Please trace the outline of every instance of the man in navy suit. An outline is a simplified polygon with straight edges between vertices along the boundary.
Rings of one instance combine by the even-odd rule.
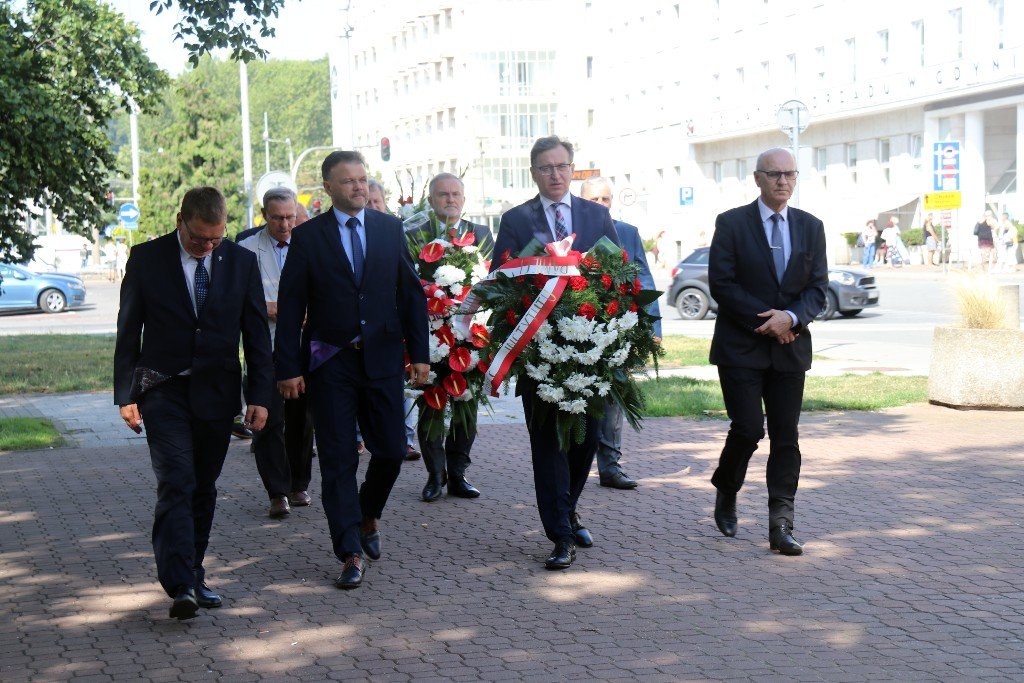
[[[607,208],[569,194],[569,185],[573,168],[573,146],[555,136],[537,139],[531,151],[531,174],[539,190],[539,196],[511,209],[502,216],[495,246],[492,267],[497,268],[508,258],[513,258],[535,238],[545,244],[575,234],[574,249],[585,253],[602,237],[607,237],[618,246],[619,240]],[[535,388],[527,378],[520,378],[517,390],[522,396],[530,437],[538,509],[547,537],[556,544],[544,565],[549,569],[564,569],[571,565],[576,555],[576,546],[589,547],[593,542],[591,534],[582,523],[576,510],[576,505],[590,471],[597,445],[598,424],[588,416],[585,441],[566,450],[559,450],[553,417],[542,423],[535,423],[532,417],[536,398]]]
[[[158,488],[152,537],[160,583],[173,601],[169,615],[179,619],[193,618],[198,607],[219,607],[223,600],[205,584],[204,557],[209,541],[217,494],[215,485],[226,455],[233,420],[240,407],[241,366],[238,356],[239,337],[243,343],[249,378],[246,426],[257,431],[263,428],[273,388],[271,350],[263,288],[255,254],[224,239],[227,214],[224,196],[213,187],[198,187],[185,193],[174,232],[133,247],[121,287],[114,364],[114,400],[127,427],[141,433],[143,420]]]
[[[600,486],[628,490],[637,488],[638,483],[623,472],[620,463],[624,414],[619,404],[609,397],[605,402],[605,413],[601,423],[599,442],[596,456]],[[614,225],[622,246],[631,261],[640,267],[639,279],[644,289],[655,290],[655,284],[645,256],[642,240],[636,227],[615,219]],[[582,183],[580,193],[583,198],[594,201],[611,210],[613,193],[611,182],[603,177],[589,178]],[[652,315],[660,317],[654,323],[654,340],[660,344],[662,332],[659,303],[655,300],[645,309]]]
[[[381,556],[378,523],[406,453],[403,406],[405,351],[411,359],[410,376],[415,385],[425,383],[429,370],[427,312],[424,294],[406,245],[402,222],[396,218],[367,208],[368,181],[363,157],[355,151],[336,151],[328,155],[322,165],[323,186],[334,206],[294,231],[278,290],[278,317],[275,341],[278,387],[285,399],[294,399],[309,387],[322,479],[322,498],[335,554],[345,565],[335,585],[347,590],[360,586],[365,570],[363,554],[375,560]],[[357,492],[356,472],[358,465],[356,430],[357,418],[371,456],[364,482]]]
[[[796,160],[788,150],[773,147],[758,156],[754,177],[762,195],[752,203],[718,215],[710,250],[708,274],[711,294],[719,304],[709,361],[717,366],[724,400],[731,424],[712,482],[716,488],[715,521],[723,535],[733,537],[737,530],[736,495],[742,486],[750,458],[764,435],[765,415],[770,443],[767,470],[770,549],[789,555],[801,555],[803,546],[793,538],[794,506],[801,460],[798,442],[798,428],[806,371],[811,367],[812,347],[809,326],[824,305],[828,280],[823,223],[812,214],[787,206],[797,180]]]

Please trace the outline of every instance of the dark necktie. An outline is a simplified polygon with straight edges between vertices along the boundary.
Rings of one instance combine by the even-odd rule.
[[[554,204],[555,226],[556,240],[560,241],[568,237],[569,234],[559,207],[565,205],[560,202]]]
[[[771,218],[773,224],[771,234],[771,249],[778,280],[781,283],[785,269],[785,257],[781,230],[779,225],[782,218],[780,214],[774,213]]]
[[[276,245],[277,249],[282,249],[288,246],[289,243],[285,241],[278,241]]]
[[[357,230],[359,223],[358,219],[354,217],[350,217],[345,225],[350,229],[352,250],[352,264],[354,276],[357,284],[361,284],[363,275],[364,259],[364,255],[361,242]]]
[[[204,264],[204,258],[196,257],[197,263],[194,280],[196,309],[197,315],[202,311],[207,299],[209,288],[210,278],[209,273]]]

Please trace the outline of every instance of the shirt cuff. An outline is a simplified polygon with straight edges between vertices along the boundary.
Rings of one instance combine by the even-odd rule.
[[[791,311],[787,309],[785,311],[790,317],[792,321],[791,329],[793,327],[794,327],[798,325],[798,319],[796,315]]]

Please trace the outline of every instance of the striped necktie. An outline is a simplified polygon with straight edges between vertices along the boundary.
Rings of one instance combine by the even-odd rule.
[[[203,257],[196,257],[197,264],[194,279],[196,314],[200,314],[206,302],[208,296],[210,279],[209,273],[205,266]]]
[[[564,221],[562,214],[559,208],[561,206],[565,206],[563,203],[559,202],[553,204],[555,220],[555,226],[556,240],[561,241],[568,237],[569,233]]]

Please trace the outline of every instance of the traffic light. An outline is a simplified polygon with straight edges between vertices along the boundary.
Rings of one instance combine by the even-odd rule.
[[[390,160],[391,156],[391,152],[390,141],[388,137],[382,137],[380,144],[380,151],[382,160],[386,162]]]

